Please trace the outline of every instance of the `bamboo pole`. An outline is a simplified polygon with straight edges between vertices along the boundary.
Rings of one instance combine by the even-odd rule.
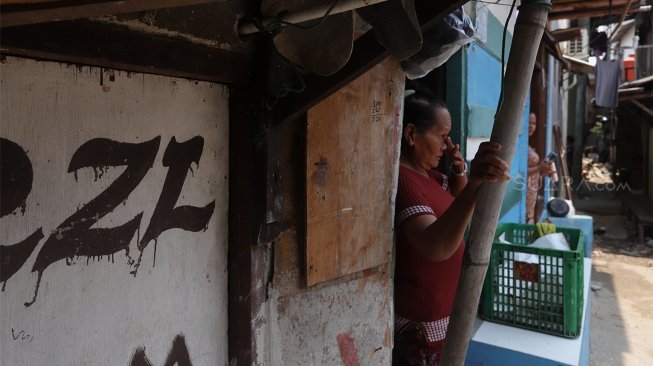
[[[471,222],[470,232],[463,260],[461,276],[453,306],[453,310],[448,328],[444,349],[440,365],[445,366],[463,365],[477,312],[482,286],[488,266],[492,243],[506,187],[506,181],[489,185],[484,183],[479,189],[478,199]],[[515,25],[513,41],[506,68],[504,98],[495,119],[491,140],[502,144],[502,149],[497,155],[510,164],[512,160],[524,110],[536,57],[551,6],[550,0],[523,0]]]

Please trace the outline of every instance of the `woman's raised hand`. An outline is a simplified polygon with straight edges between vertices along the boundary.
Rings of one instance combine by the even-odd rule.
[[[456,144],[454,145],[450,137],[447,137],[446,142],[446,149],[445,153],[452,162],[453,168],[455,173],[463,173],[465,170],[465,161],[460,151],[460,145]]]
[[[485,182],[495,182],[510,179],[509,173],[509,165],[495,154],[501,150],[501,144],[489,141],[481,144],[474,158],[471,163],[470,178],[470,182],[482,183]]]

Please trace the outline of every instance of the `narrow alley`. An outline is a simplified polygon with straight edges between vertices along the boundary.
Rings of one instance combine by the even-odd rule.
[[[632,222],[628,221],[623,211],[622,202],[624,197],[633,192],[618,192],[603,190],[604,186],[592,184],[590,189],[581,197],[574,200],[576,211],[593,217],[594,229],[592,260],[592,281],[590,366],[624,366],[649,365],[653,355],[653,345],[650,341],[653,337],[653,319],[650,315],[653,310],[653,241],[649,232],[644,243],[640,242]]]

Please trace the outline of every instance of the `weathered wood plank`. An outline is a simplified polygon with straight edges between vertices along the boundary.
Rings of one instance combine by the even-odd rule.
[[[2,3],[0,10],[2,17],[1,28],[57,21],[81,19],[109,15],[123,14],[149,10],[223,2],[228,0],[116,0],[94,1],[83,3],[76,1],[57,1],[9,0]]]
[[[247,80],[250,76],[252,61],[251,57],[177,39],[168,38],[131,31],[125,27],[88,21],[72,21],[57,23],[42,24],[2,29],[2,54],[107,67],[124,70],[227,83]]]
[[[552,12],[567,11],[581,10],[592,9],[599,7],[616,6],[622,6],[626,4],[628,0],[598,0],[590,1],[584,0],[564,1],[560,1],[554,0],[552,3]]]
[[[306,172],[307,218],[307,285],[311,285],[386,263],[390,260],[392,248],[393,202],[396,160],[398,156],[400,115],[405,77],[397,62],[389,59],[355,80],[313,108],[308,111]]]
[[[598,6],[593,8],[574,10],[569,10],[553,11],[550,13],[549,20],[572,19],[577,19],[608,16],[611,15],[618,16],[622,13],[626,12],[629,14],[635,13],[640,11],[639,8],[634,8],[626,9],[626,5],[613,6],[612,7],[608,6]]]

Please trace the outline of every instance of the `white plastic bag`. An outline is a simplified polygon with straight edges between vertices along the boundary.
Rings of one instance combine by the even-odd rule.
[[[531,244],[528,246],[535,247],[545,249],[552,249],[566,251],[570,251],[570,246],[565,237],[562,233],[553,233],[542,236],[537,239]]]

